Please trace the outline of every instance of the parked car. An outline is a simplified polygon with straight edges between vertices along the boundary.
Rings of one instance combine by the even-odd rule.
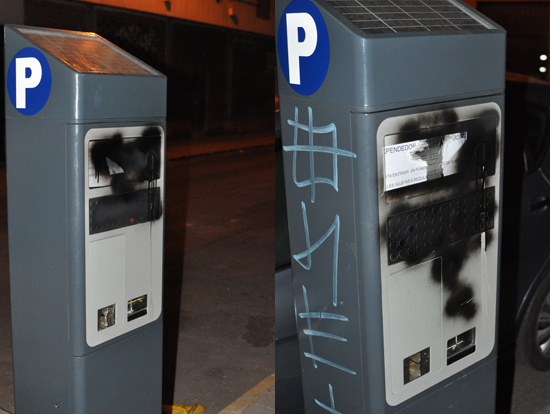
[[[539,370],[550,370],[550,84],[530,77],[508,73],[506,85],[506,103],[504,135],[504,151],[502,220],[501,273],[499,295],[499,323],[498,342],[499,350],[497,396],[497,413],[504,413],[510,410],[515,360]],[[280,414],[300,414],[304,412],[300,364],[294,307],[282,160],[280,119],[278,111],[276,117],[276,353],[276,411]]]
[[[503,226],[503,251],[501,263],[503,287],[501,291],[501,298],[507,298],[508,292],[502,292],[507,286],[511,292],[515,290],[515,307],[510,306],[513,302],[503,303],[506,309],[501,308],[501,314],[515,308],[515,331],[517,342],[517,355],[519,362],[529,365],[539,370],[550,370],[550,180],[550,84],[523,76],[510,74],[507,79],[506,100],[505,135]]]

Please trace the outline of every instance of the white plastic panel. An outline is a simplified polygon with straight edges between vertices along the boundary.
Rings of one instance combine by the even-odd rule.
[[[399,392],[407,386],[414,387],[418,384],[420,379],[425,379],[442,369],[442,346],[441,342],[442,334],[442,289],[441,278],[437,282],[432,276],[432,267],[441,267],[440,258],[403,270],[390,276],[389,281],[391,356],[392,388],[393,392]],[[429,372],[416,380],[405,385],[403,379],[404,359],[427,348],[430,350]]]
[[[89,186],[89,176],[85,174],[85,216],[86,268],[86,339],[89,346],[95,346],[124,334],[158,319],[162,311],[163,238],[164,207],[162,203],[164,198],[164,132],[161,127],[127,127],[125,128],[96,128],[88,131],[85,138],[85,172],[90,169],[89,142],[104,139],[122,139],[155,136],[150,133],[156,128],[161,138],[160,153],[160,178],[148,181],[129,183],[124,182],[121,186],[107,186],[96,188]],[[138,217],[126,226],[113,229],[105,229],[97,233],[90,234],[90,209],[89,200],[121,194],[137,192],[147,192],[150,187],[160,190],[159,218],[155,220],[140,222]],[[127,313],[128,301],[147,295],[147,313],[128,322]],[[112,304],[116,304],[116,324],[100,330],[98,328],[98,310]]]
[[[87,304],[91,310],[95,309],[96,311],[87,312],[86,319],[87,326],[95,326],[99,340],[109,338],[117,331],[122,334],[123,326],[120,322],[124,314],[124,293],[125,269],[125,235],[119,235],[89,243],[88,250],[88,270],[87,279],[91,281],[86,285]],[[115,324],[107,328],[100,330],[98,328],[98,310],[112,305],[115,305]]]

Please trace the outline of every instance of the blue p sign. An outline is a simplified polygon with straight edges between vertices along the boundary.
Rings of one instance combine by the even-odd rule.
[[[310,95],[317,91],[324,81],[328,70],[330,55],[330,47],[327,26],[319,10],[310,0],[294,0],[285,8],[279,24],[277,39],[279,59],[283,73],[292,88],[301,95]]]
[[[48,100],[51,90],[51,83],[52,83],[50,66],[42,52],[35,48],[28,47],[19,51],[12,59],[9,66],[7,76],[7,86],[8,94],[13,105],[21,114],[29,116],[38,113],[45,105]]]

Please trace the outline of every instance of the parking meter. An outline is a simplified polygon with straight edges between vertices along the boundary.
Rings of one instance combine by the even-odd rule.
[[[453,0],[282,0],[276,2],[279,91],[295,304],[306,413],[494,413],[496,378],[496,337],[499,265],[502,138],[505,67],[505,31],[462,2]]]
[[[22,413],[161,413],[163,231],[164,225],[166,77],[95,34],[7,25],[5,29],[6,129],[8,191],[8,219],[15,400],[16,411]]]

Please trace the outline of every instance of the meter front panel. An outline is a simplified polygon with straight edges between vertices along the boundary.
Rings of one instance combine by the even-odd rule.
[[[487,357],[495,347],[497,289],[500,173],[499,157],[500,145],[500,110],[497,104],[487,103],[445,110],[386,118],[377,131],[379,184],[380,248],[386,394],[387,404],[396,405]]]
[[[160,126],[148,127],[102,128],[89,129],[85,137],[85,193],[86,295],[86,340],[88,345],[93,347],[154,321],[160,316],[162,308],[162,254],[164,167],[161,162],[164,158],[164,132]]]

